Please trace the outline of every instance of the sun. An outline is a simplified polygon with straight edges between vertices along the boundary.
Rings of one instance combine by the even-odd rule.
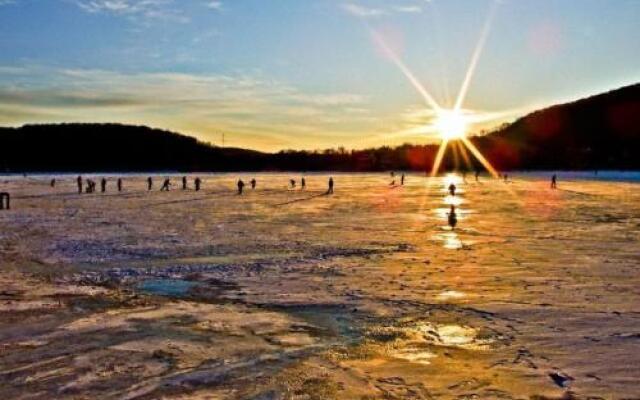
[[[468,124],[465,116],[457,110],[440,109],[433,125],[443,140],[452,140],[465,138]]]

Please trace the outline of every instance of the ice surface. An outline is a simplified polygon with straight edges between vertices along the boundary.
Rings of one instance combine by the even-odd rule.
[[[106,194],[76,194],[75,176],[57,177],[56,189],[49,188],[48,177],[0,176],[0,190],[12,192],[12,210],[0,212],[0,398],[30,399],[115,398],[218,399],[507,398],[635,398],[640,390],[640,184],[607,180],[602,171],[595,180],[584,174],[560,174],[559,190],[549,190],[548,176],[510,174],[512,182],[456,177],[434,178],[408,174],[406,186],[390,186],[387,174],[334,174],[336,193],[325,197],[328,175],[309,174],[305,191],[287,189],[289,178],[299,179],[299,174],[203,174],[203,191],[146,192],[144,175],[126,175],[123,193],[114,192],[114,182]],[[256,176],[258,187],[236,196],[235,181]],[[453,204],[458,221],[454,229],[447,222]],[[447,185],[456,181],[456,197],[448,194]]]

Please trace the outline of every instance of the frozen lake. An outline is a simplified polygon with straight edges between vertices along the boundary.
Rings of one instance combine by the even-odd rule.
[[[639,172],[559,173],[558,190],[549,190],[549,173],[511,173],[509,184],[483,176],[479,182],[454,175],[434,179],[410,173],[404,186],[392,185],[389,174],[335,174],[335,195],[325,196],[328,174],[307,174],[307,189],[299,190],[300,174],[201,174],[203,191],[180,190],[179,175],[171,175],[172,191],[158,192],[163,176],[155,176],[154,191],[146,191],[146,175],[125,175],[123,192],[118,193],[111,175],[106,193],[78,194],[74,175],[59,176],[53,189],[47,175],[0,177],[0,190],[12,193],[12,210],[0,212],[0,397],[20,399],[80,398],[251,399],[432,399],[542,399],[573,395],[577,398],[632,398],[640,393],[640,200]],[[236,196],[235,181],[240,177],[247,183],[255,176],[257,188]],[[455,208],[456,229],[449,227],[452,204]],[[456,196],[448,194],[449,183],[457,185]],[[297,179],[296,189],[289,188],[289,179]]]

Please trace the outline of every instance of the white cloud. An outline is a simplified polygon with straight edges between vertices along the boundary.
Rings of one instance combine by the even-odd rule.
[[[222,10],[223,5],[222,1],[209,1],[204,5],[207,7],[218,11]]]
[[[341,6],[346,12],[357,17],[364,18],[370,18],[402,13],[407,14],[414,14],[423,12],[422,6],[415,4],[407,4],[384,7],[366,7],[360,4],[352,3],[343,3]]]
[[[422,7],[415,5],[405,5],[403,6],[398,6],[394,7],[394,10],[401,13],[422,13],[423,10]]]
[[[355,16],[364,18],[373,17],[377,17],[386,14],[384,10],[377,8],[368,8],[357,4],[351,3],[346,3],[341,6],[347,12]]]
[[[170,20],[176,22],[188,22],[189,18],[182,13],[178,8],[174,7],[174,0],[75,0],[75,4],[83,10],[89,13],[107,13],[135,18],[143,18],[149,20]]]

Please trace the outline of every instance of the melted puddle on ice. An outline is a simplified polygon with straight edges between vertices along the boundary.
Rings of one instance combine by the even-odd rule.
[[[479,338],[477,329],[467,326],[452,324],[432,324],[427,322],[408,327],[388,328],[392,330],[401,331],[407,339],[399,339],[389,352],[392,357],[419,364],[428,365],[435,356],[437,355],[428,350],[428,346],[433,346],[454,347],[469,350],[486,350],[493,341],[489,338]]]
[[[429,346],[448,347],[454,347],[467,350],[487,350],[493,341],[491,338],[481,338],[477,329],[467,326],[452,324],[434,324],[427,322],[423,322],[413,326],[403,327],[391,327],[381,328],[381,332],[401,334],[402,339],[395,340],[388,350],[388,353],[391,357],[417,364],[429,365],[434,357],[438,356],[431,350]]]
[[[467,296],[462,292],[461,292],[453,290],[447,290],[442,292],[437,295],[437,298],[442,300],[455,299],[461,298]]]
[[[437,355],[427,350],[416,347],[410,346],[395,350],[391,352],[392,357],[401,359],[410,362],[425,365],[429,365],[431,361]]]
[[[137,289],[143,292],[154,295],[176,297],[186,296],[192,288],[193,288],[199,284],[195,282],[177,279],[151,279],[140,282],[136,287]]]
[[[446,325],[437,325],[425,324],[417,327],[417,328],[425,334],[425,339],[428,341],[432,340],[435,344],[439,344],[445,346],[459,347],[469,349],[484,349],[488,343],[477,338],[477,330],[470,327],[452,324]]]

